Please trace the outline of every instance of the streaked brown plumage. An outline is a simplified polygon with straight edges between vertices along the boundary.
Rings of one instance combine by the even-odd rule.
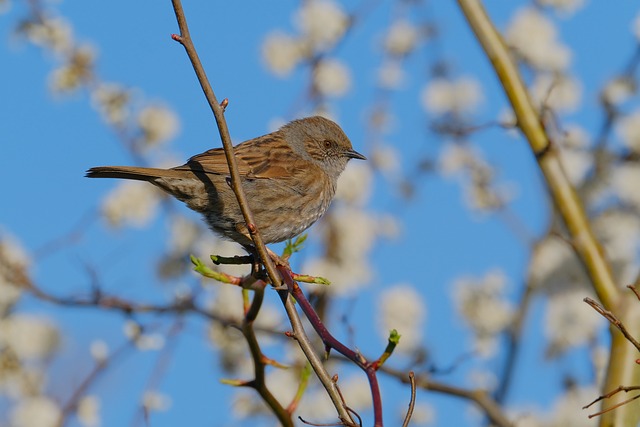
[[[315,116],[290,122],[275,132],[243,142],[233,148],[245,192],[257,226],[266,244],[279,242],[296,236],[305,230],[324,214],[334,197],[338,178],[351,158],[366,159],[354,150],[348,138],[337,124],[323,117]],[[94,167],[87,171],[86,177],[129,179],[147,181],[182,201],[190,208],[202,214],[212,230],[247,247],[252,245],[239,205],[229,183],[229,170],[224,152],[220,147],[194,156],[184,165],[168,169],[119,166]]]

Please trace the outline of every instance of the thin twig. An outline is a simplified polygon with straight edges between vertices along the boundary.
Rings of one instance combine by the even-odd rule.
[[[403,423],[401,427],[408,427],[415,407],[416,395],[416,386],[415,375],[412,370],[409,374],[409,380],[411,388],[411,396],[408,410]]]
[[[499,404],[493,399],[489,393],[483,390],[471,390],[452,386],[434,381],[427,375],[415,375],[416,386],[422,389],[436,392],[456,397],[462,398],[474,403],[485,413],[491,424],[497,427],[513,427],[512,423],[503,412]],[[405,372],[391,368],[385,365],[379,371],[392,376],[405,384],[410,382]]]
[[[374,427],[380,427],[383,425],[382,412],[382,404],[376,372],[379,367],[378,362],[380,361],[369,362],[359,353],[349,348],[334,337],[328,330],[315,311],[298,285],[293,279],[290,270],[280,265],[278,268],[287,286],[303,312],[315,330],[322,340],[327,350],[334,349],[358,365],[366,374],[369,382],[372,398],[374,413]]]
[[[266,269],[272,284],[277,288],[281,288],[281,279],[276,270],[256,226],[242,187],[236,160],[233,154],[233,148],[229,132],[226,123],[223,106],[219,103],[209,82],[190,35],[185,15],[180,0],[172,0],[174,10],[180,31],[180,35],[173,35],[172,38],[180,43],[184,48],[191,62],[199,82],[215,118],[229,167],[232,188],[236,196],[248,229],[257,251]],[[303,352],[312,365],[314,371],[323,385],[337,410],[339,417],[344,423],[353,422],[346,408],[340,401],[330,381],[330,377],[315,354],[308,338],[305,333],[296,309],[288,295],[288,291],[280,291],[281,298],[298,342]],[[282,292],[287,293],[283,298]]]
[[[640,343],[630,334],[625,326],[616,316],[616,315],[602,307],[599,303],[588,297],[585,297],[583,300],[606,319],[621,332],[628,341],[634,345],[640,353]]]

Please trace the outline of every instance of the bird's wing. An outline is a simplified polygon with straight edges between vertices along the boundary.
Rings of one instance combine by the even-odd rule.
[[[277,140],[267,135],[255,140],[245,142],[233,148],[240,175],[249,179],[264,179],[287,178],[301,172],[304,168],[305,161],[289,149],[279,149],[283,146]],[[184,165],[174,168],[178,170],[189,170],[222,175],[229,175],[229,170],[225,154],[222,148],[215,148],[194,156]]]

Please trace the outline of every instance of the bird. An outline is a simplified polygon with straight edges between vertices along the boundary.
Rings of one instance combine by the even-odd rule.
[[[257,228],[266,244],[281,242],[298,236],[324,215],[336,193],[337,181],[351,159],[367,160],[365,156],[354,150],[349,139],[337,123],[320,116],[312,116],[292,121],[274,132],[242,142],[234,147],[234,155],[237,162],[242,185]],[[85,175],[90,178],[116,178],[149,182],[184,203],[191,209],[201,214],[211,230],[224,238],[237,242],[251,252],[253,242],[236,198],[230,184],[230,171],[223,148],[214,148],[192,157],[183,165],[167,169],[127,166],[101,166],[88,169]]]

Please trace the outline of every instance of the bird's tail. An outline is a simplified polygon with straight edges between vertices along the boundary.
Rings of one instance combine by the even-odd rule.
[[[103,166],[90,168],[87,172],[85,176],[91,178],[114,178],[135,180],[144,181],[153,181],[158,178],[163,177],[168,178],[175,174],[176,175],[180,175],[177,171],[155,168],[134,167],[124,166]]]

